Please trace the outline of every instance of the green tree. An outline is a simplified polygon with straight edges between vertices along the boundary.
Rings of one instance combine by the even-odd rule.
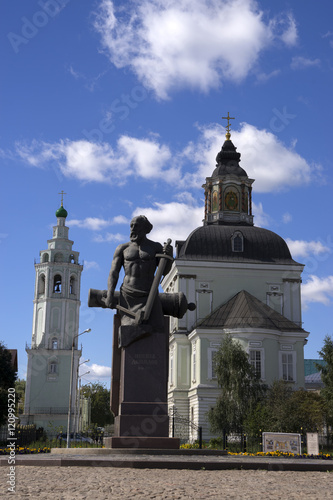
[[[5,347],[4,343],[0,341],[0,425],[2,425],[6,422],[6,418],[8,414],[8,389],[15,387],[16,373],[14,367],[13,367],[11,354],[7,348]]]
[[[22,414],[24,410],[25,395],[26,381],[23,379],[18,378],[15,382],[15,390],[17,399],[18,411],[19,414]]]
[[[104,384],[98,382],[93,384],[88,384],[81,387],[81,394],[88,398],[90,396],[91,404],[91,420],[92,424],[95,424],[100,427],[105,427],[105,425],[113,423],[113,414],[110,409],[110,390],[107,389]]]
[[[258,403],[263,396],[265,388],[260,382],[248,358],[247,354],[240,343],[232,339],[230,335],[225,335],[214,359],[217,378],[221,391],[215,407],[208,412],[208,419],[211,427],[211,431],[218,434],[243,431],[247,416],[250,413],[257,407]]]
[[[299,432],[302,430],[311,432],[322,428],[324,423],[324,402],[322,396],[316,393],[306,391],[303,389],[293,390],[290,384],[282,380],[277,380],[267,390],[265,396],[247,418],[246,423],[247,432],[257,435],[260,431],[277,432]]]
[[[320,357],[326,362],[324,366],[317,364],[317,368],[321,370],[321,377],[324,384],[324,388],[320,391],[325,401],[325,405],[327,417],[327,422],[329,425],[333,425],[333,340],[330,335],[326,335],[324,339],[324,344],[322,348],[319,352]]]

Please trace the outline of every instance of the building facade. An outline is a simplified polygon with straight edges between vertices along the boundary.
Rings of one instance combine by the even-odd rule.
[[[22,424],[34,424],[38,427],[43,427],[47,433],[66,432],[69,406],[70,380],[72,384],[72,421],[71,430],[74,430],[76,391],[77,381],[75,375],[77,373],[81,351],[78,347],[78,340],[81,274],[83,267],[79,262],[79,252],[72,250],[73,242],[68,237],[69,228],[65,225],[67,213],[61,202],[61,207],[56,211],[57,225],[53,227],[53,238],[47,241],[48,246],[46,250],[40,251],[40,262],[35,264],[35,283],[33,321],[31,345],[27,345],[28,364],[24,414],[21,419]]]
[[[196,310],[187,312],[182,319],[171,318],[169,365],[169,403],[170,413],[176,410],[177,414],[203,428],[203,439],[212,438],[207,419],[207,412],[214,406],[219,393],[213,362],[214,356],[220,345],[222,336],[227,333],[239,341],[248,353],[251,362],[264,383],[269,385],[276,379],[286,380],[295,388],[304,387],[304,347],[308,333],[302,327],[300,286],[303,265],[293,261],[286,242],[278,235],[268,230],[254,226],[252,210],[252,185],[254,181],[239,164],[240,156],[231,140],[228,132],[224,143],[216,158],[216,167],[203,186],[205,193],[205,205],[203,225],[192,232],[185,241],[176,241],[176,258],[171,270],[162,283],[165,292],[184,292],[189,302],[196,302]],[[197,432],[189,426],[188,439],[197,439]]]

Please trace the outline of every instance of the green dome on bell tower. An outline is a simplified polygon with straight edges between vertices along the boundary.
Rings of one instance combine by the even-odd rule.
[[[66,218],[68,214],[68,213],[64,207],[63,206],[63,195],[65,194],[67,194],[62,191],[58,194],[61,194],[61,204],[60,209],[59,207],[55,213],[55,214],[57,218],[60,217]]]
[[[62,205],[60,208],[58,208],[55,214],[58,219],[58,217],[62,217],[66,218],[68,214],[68,213],[64,208]]]

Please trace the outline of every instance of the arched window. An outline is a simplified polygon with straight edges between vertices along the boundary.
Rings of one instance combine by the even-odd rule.
[[[213,187],[212,196],[212,212],[217,212],[219,208],[218,191],[218,187],[216,186]]]
[[[45,263],[49,261],[49,255],[46,253],[44,253],[42,257],[42,262]]]
[[[69,258],[69,262],[71,263],[75,263],[75,258],[73,254],[71,254]]]
[[[38,295],[42,295],[45,294],[45,276],[46,275],[42,274],[39,276],[38,283]]]
[[[225,209],[229,211],[239,211],[239,193],[237,189],[238,188],[229,188],[225,193],[224,199]]]
[[[76,280],[74,276],[71,276],[70,279],[70,294],[75,294],[76,292]]]
[[[56,293],[61,293],[62,279],[60,275],[55,275],[54,277],[54,281],[53,292]]]
[[[232,241],[231,239],[232,245],[232,251],[235,252],[243,252],[244,250],[244,240],[243,235],[240,231],[236,231],[232,236]]]
[[[58,340],[57,338],[53,338],[51,342],[51,345],[52,349],[56,350],[57,348],[58,350]]]

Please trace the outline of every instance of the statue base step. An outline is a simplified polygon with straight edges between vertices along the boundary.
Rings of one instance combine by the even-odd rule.
[[[180,443],[180,438],[158,437],[127,436],[120,436],[118,437],[110,437],[104,438],[104,442],[105,448],[132,449],[161,449],[165,450],[170,449],[179,449]]]

